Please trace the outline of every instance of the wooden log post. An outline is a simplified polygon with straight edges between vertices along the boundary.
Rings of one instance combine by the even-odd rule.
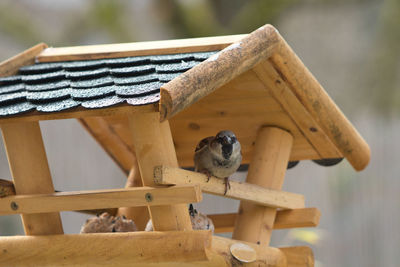
[[[250,166],[246,182],[256,184],[263,187],[279,190],[282,186],[293,142],[293,138],[291,134],[282,129],[274,127],[265,127],[260,130],[257,137],[255,145],[255,149]],[[241,240],[255,243],[267,246],[269,244],[277,209],[265,207],[242,201],[241,201],[233,235],[233,239]]]
[[[137,227],[140,231],[144,230],[147,223],[150,217],[147,207],[122,207],[118,209],[117,215],[121,216],[123,215],[130,219],[134,220]],[[139,168],[136,158],[127,179],[125,187],[127,188],[134,187],[142,187],[143,185],[142,180],[140,174]]]
[[[54,189],[44,146],[40,129],[38,122],[26,122],[24,123],[18,123],[2,124],[1,127],[11,173],[13,178],[16,194],[43,194],[54,193]],[[21,215],[26,235],[30,235],[63,234],[62,223],[58,212],[49,213]]]
[[[168,120],[160,123],[160,116],[158,112],[140,113],[130,116],[130,125],[137,158],[143,185],[146,186],[156,186],[153,179],[154,166],[165,165],[174,167],[178,167],[178,163]],[[157,231],[178,230],[191,230],[192,228],[186,203],[168,206],[158,207],[149,207],[150,216],[153,222],[154,229]]]

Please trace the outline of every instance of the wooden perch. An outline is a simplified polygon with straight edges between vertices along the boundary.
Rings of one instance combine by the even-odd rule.
[[[294,267],[314,267],[314,255],[312,249],[308,247],[304,246],[298,246],[296,247],[288,247],[280,248],[281,251],[285,254],[287,261],[287,266]]]
[[[226,194],[225,197],[247,201],[264,206],[286,209],[304,208],[304,196],[297,194],[275,190],[268,189],[252,184],[230,181],[231,187]],[[207,183],[207,176],[204,174],[185,170],[178,168],[174,168],[163,166],[157,166],[154,170],[154,179],[157,184],[199,184],[204,192],[216,195],[224,196],[225,187],[224,180],[212,176]]]
[[[43,213],[59,211],[81,210],[122,207],[143,206],[155,206],[177,204],[197,202],[202,200],[201,191],[199,185],[189,186],[176,186],[165,188],[155,188],[147,187],[119,189],[101,190],[85,191],[69,192],[46,194],[22,195],[11,196],[0,199],[0,215],[11,214],[20,214]]]
[[[163,121],[170,118],[177,113],[192,104],[242,73],[248,70],[261,61],[270,57],[274,51],[277,40],[277,31],[272,25],[266,25],[249,34],[242,39],[224,49],[214,56],[194,67],[161,87],[160,112],[160,120]]]
[[[210,231],[182,231],[178,232],[140,232],[118,233],[100,233],[65,235],[34,236],[36,237],[21,236],[5,237],[0,238],[0,266],[95,266],[146,266],[147,263],[203,261],[207,260],[206,249],[210,249],[212,236]]]
[[[282,210],[278,210],[276,216],[273,227],[273,229],[283,229],[303,227],[314,227],[318,226],[320,218],[320,211],[316,208],[302,208],[304,209]],[[215,228],[215,233],[232,232],[234,227],[235,221],[237,217],[237,213],[228,213],[226,214],[218,214],[206,215],[213,221]]]

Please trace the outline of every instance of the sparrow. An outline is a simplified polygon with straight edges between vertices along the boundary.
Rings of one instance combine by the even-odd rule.
[[[127,219],[124,215],[115,217],[105,212],[100,215],[95,216],[88,219],[82,227],[80,233],[96,233],[119,232],[133,232],[138,230],[135,224],[132,220]]]
[[[195,171],[205,173],[208,178],[207,183],[212,175],[218,178],[223,178],[225,181],[225,189],[224,196],[230,187],[229,180],[229,176],[236,172],[240,165],[242,160],[241,150],[241,146],[234,133],[228,130],[218,132],[215,137],[211,136],[205,138],[200,141],[195,150],[194,159]]]
[[[211,219],[209,218],[204,214],[199,212],[195,209],[194,208],[192,204],[190,204],[189,209],[189,213],[193,230],[211,230],[213,234],[215,229],[214,225]],[[147,224],[145,228],[145,231],[153,231],[153,227],[152,220],[150,219]]]

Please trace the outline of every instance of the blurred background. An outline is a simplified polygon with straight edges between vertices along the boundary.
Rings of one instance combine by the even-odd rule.
[[[272,246],[308,245],[313,248],[317,262],[316,266],[398,266],[400,261],[400,184],[398,162],[400,158],[400,143],[397,139],[400,133],[400,0],[302,0],[262,1],[217,0],[213,1],[199,0],[182,1],[172,0],[132,1],[57,1],[51,0],[24,1],[2,0],[0,4],[0,62],[40,42],[44,42],[51,46],[64,46],[171,39],[248,33],[267,23],[275,26],[371,146],[371,164],[363,171],[357,174],[345,160],[335,167],[321,167],[311,162],[302,162],[293,169],[289,170],[285,181],[284,190],[304,194],[307,207],[318,207],[322,214],[320,225],[315,229],[280,230],[274,232]],[[75,120],[41,122],[42,131],[55,188],[64,191],[124,187],[126,177],[101,148]],[[237,212],[238,202],[207,195],[202,203],[196,205],[199,210],[206,213]],[[24,234],[19,216],[0,216],[0,235]],[[78,233],[82,224],[88,216],[70,212],[63,212],[62,217],[65,233]],[[4,147],[0,145],[0,178],[11,179]],[[244,179],[245,174],[237,173],[235,179]]]

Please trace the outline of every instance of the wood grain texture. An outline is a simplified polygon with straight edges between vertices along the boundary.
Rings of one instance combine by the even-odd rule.
[[[308,247],[303,246],[299,247],[288,247],[280,248],[281,251],[285,254],[287,261],[287,265],[291,267],[314,267],[314,257],[312,249]]]
[[[54,189],[49,167],[40,129],[38,122],[27,122],[21,123],[2,124],[1,127],[10,169],[17,195],[26,194],[49,194],[54,193]],[[59,213],[42,213],[44,214],[22,215],[22,219],[24,227],[25,233],[29,235],[63,234],[63,230]],[[6,201],[11,197],[1,199]]]
[[[160,165],[166,165],[174,167],[178,167],[177,159],[168,121],[161,123],[159,121],[159,112],[152,113],[139,113],[129,117],[132,137],[138,162],[143,185],[146,186],[155,186],[153,175],[154,167]],[[149,207],[150,216],[152,220],[154,229],[157,231],[180,230],[191,230],[192,228],[187,207],[185,204],[174,205],[161,207]]]
[[[11,58],[4,61],[0,63],[0,77],[15,75],[18,71],[20,67],[27,65],[31,65],[34,64],[36,56],[40,53],[46,48],[47,48],[47,45],[43,43],[40,43],[36,45]]]
[[[105,266],[145,266],[150,263],[157,263],[199,261],[207,260],[206,250],[210,249],[211,243],[211,231],[180,231],[178,232],[139,232],[117,233],[100,233],[65,235],[58,235],[27,237],[23,236],[3,237],[0,238],[0,266]]]
[[[60,211],[85,210],[107,208],[147,206],[159,206],[186,203],[194,203],[202,200],[201,188],[197,185],[191,186],[176,186],[165,188],[160,188],[142,187],[119,189],[97,190],[69,192],[65,192],[48,194],[36,194],[32,195],[26,194],[21,194],[0,199],[0,215],[13,214],[21,214],[46,213]],[[145,197],[150,194],[151,199],[150,201]]]
[[[277,34],[276,29],[270,25],[265,25],[228,47],[169,82],[161,87],[160,112],[160,117],[161,121],[172,118],[176,114],[231,80],[242,73],[248,70],[261,61],[268,58],[274,51],[277,40],[276,38]]]
[[[117,215],[121,216],[125,216],[129,219],[133,219],[139,231],[144,231],[145,227],[147,223],[150,218],[149,212],[147,207],[120,207],[118,211]],[[142,180],[140,174],[139,166],[135,157],[134,163],[128,176],[126,183],[125,188],[139,188],[143,186]]]
[[[225,194],[225,187],[224,180],[213,176],[208,180],[207,175],[201,173],[189,171],[178,168],[174,168],[163,166],[157,166],[154,170],[154,179],[157,184],[171,185],[199,185],[202,191],[208,193],[234,199],[246,201],[258,205],[277,208],[288,209],[304,208],[304,196],[299,194],[268,189],[254,184],[244,183],[234,181],[230,181],[230,188]]]
[[[293,92],[314,119],[329,137],[333,143],[337,146],[338,150],[345,156],[353,167],[357,170],[362,170],[368,165],[370,158],[370,150],[369,146],[350,122],[307,68],[292,50],[283,38],[279,35],[279,45],[277,51],[270,59],[273,65],[280,73],[282,77],[289,86]]]
[[[72,60],[87,60],[105,58],[113,58],[133,56],[170,54],[211,51],[220,50],[237,41],[243,38],[246,35],[233,35],[229,36],[208,37],[172,40],[129,43],[81,46],[70,47],[50,48],[45,49],[37,58],[39,62],[69,61]]]
[[[264,61],[253,68],[253,70],[264,84],[266,88],[281,105],[283,108],[296,124],[298,128],[304,136],[317,152],[321,158],[342,158],[343,156],[325,133],[300,102],[279,74],[273,67],[269,61]]]
[[[246,182],[256,184],[263,187],[278,190],[282,187],[287,166],[292,146],[293,138],[290,133],[278,128],[266,127],[260,130],[256,141],[254,155],[247,174]],[[243,201],[241,201],[233,235],[233,239],[242,240],[268,246],[270,239],[276,214],[276,209],[264,207]]]
[[[0,198],[5,197],[11,195],[15,195],[15,190],[14,185],[12,181],[0,179]]]
[[[284,229],[306,227],[316,227],[319,225],[320,217],[320,211],[316,208],[300,208],[302,209],[282,210],[277,211],[273,227],[274,230],[280,229]],[[237,217],[237,213],[228,213],[226,214],[216,214],[206,215],[213,221],[215,228],[215,233],[232,232],[234,227],[235,221]]]

